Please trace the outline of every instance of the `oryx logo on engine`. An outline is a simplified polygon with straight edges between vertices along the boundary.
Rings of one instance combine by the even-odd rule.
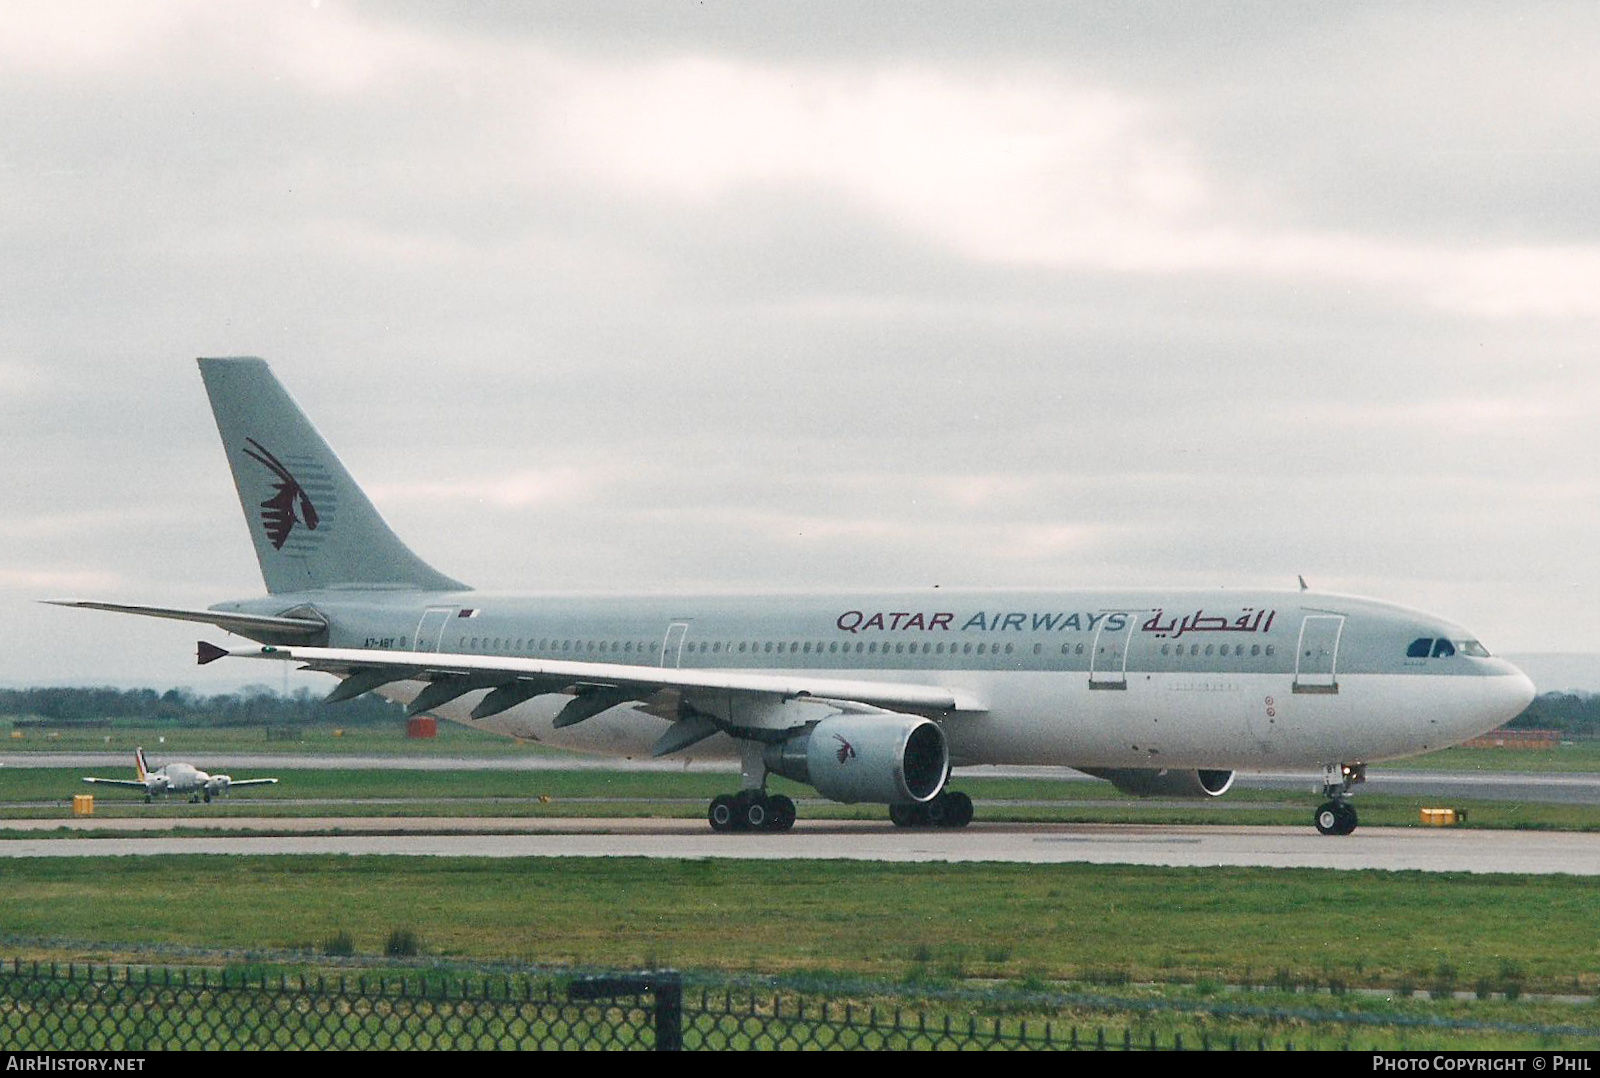
[[[850,760],[856,758],[857,752],[851,743],[842,736],[835,734],[834,739],[839,742],[840,747],[836,751],[835,755],[841,765],[845,764]]]

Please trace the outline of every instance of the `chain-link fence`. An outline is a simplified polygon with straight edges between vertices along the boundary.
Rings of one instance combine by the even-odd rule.
[[[901,996],[879,984],[838,992],[792,987],[775,990],[687,987],[675,971],[576,976],[499,974],[492,969],[365,971],[323,976],[274,974],[209,967],[91,966],[15,961],[0,962],[0,1051],[141,1051],[287,1049],[432,1050],[627,1049],[636,1050],[1207,1050],[1340,1048],[1386,1040],[1377,1027],[1426,1027],[1538,1037],[1540,1045],[1596,1043],[1600,1029],[1282,1011],[1224,1004],[1194,1009],[1065,996],[999,994],[978,1000]],[[1230,1031],[1226,1024],[1240,1017],[1264,1019],[1277,1035]]]
[[[112,1051],[299,1049],[414,1050],[641,1049],[645,1050],[852,1049],[1193,1049],[1292,1048],[1294,1044],[1214,1039],[1202,1033],[1135,1036],[1131,1031],[1015,1018],[940,1015],[911,1006],[884,1007],[780,993],[685,990],[677,973],[622,974],[538,983],[508,978],[451,983],[419,975],[271,976],[205,968],[107,967],[14,961],[0,964],[0,1051]]]

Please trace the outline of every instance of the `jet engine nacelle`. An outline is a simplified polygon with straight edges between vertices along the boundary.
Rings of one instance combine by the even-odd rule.
[[[1226,793],[1233,783],[1235,773],[1230,770],[1199,769],[1195,770],[1160,769],[1102,769],[1082,768],[1086,773],[1111,782],[1120,791],[1137,796],[1158,796],[1188,798],[1216,797]]]
[[[837,802],[896,804],[929,802],[941,791],[949,771],[949,747],[941,727],[928,719],[893,712],[836,715],[821,721],[807,731],[766,748],[765,763],[770,771],[813,786],[821,795]]]

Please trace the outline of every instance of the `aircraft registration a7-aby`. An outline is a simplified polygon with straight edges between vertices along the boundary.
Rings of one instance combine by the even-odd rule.
[[[144,752],[141,746],[135,752],[135,767],[137,778],[132,780],[91,777],[83,778],[84,783],[116,786],[143,791],[146,802],[167,794],[189,795],[191,802],[203,800],[208,803],[215,797],[226,796],[233,788],[277,784],[278,778],[266,778],[236,780],[225,774],[210,774],[188,763],[174,762],[154,770],[148,768]]]
[[[773,772],[809,785],[829,800],[883,804],[899,826],[963,826],[973,817],[970,797],[948,789],[952,765],[1067,765],[1138,794],[1207,797],[1226,793],[1237,769],[1322,769],[1325,800],[1313,819],[1324,834],[1349,834],[1357,823],[1348,795],[1368,763],[1441,748],[1492,729],[1518,714],[1534,696],[1530,680],[1448,620],[1383,602],[1307,591],[958,592],[845,596],[572,598],[478,592],[428,566],[393,531],[260,358],[217,358],[198,361],[269,594],[197,610],[69,600],[72,605],[208,623],[258,642],[229,650],[201,642],[200,663],[231,656],[292,663],[338,677],[330,702],[374,692],[467,725],[580,751],[630,757],[686,753],[739,759],[742,787],[710,802],[713,829],[786,831],[796,820],[793,800],[765,790]]]

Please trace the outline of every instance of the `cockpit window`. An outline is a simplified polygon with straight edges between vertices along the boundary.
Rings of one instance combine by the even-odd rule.
[[[1406,654],[1408,658],[1428,658],[1434,642],[1432,638],[1421,638],[1412,642],[1409,646]]]
[[[1454,645],[1447,639],[1440,638],[1436,641],[1432,652],[1432,657],[1436,658],[1453,656],[1456,650]]]
[[[1486,647],[1476,640],[1457,641],[1457,648],[1462,654],[1477,658],[1490,658],[1490,653]]]

